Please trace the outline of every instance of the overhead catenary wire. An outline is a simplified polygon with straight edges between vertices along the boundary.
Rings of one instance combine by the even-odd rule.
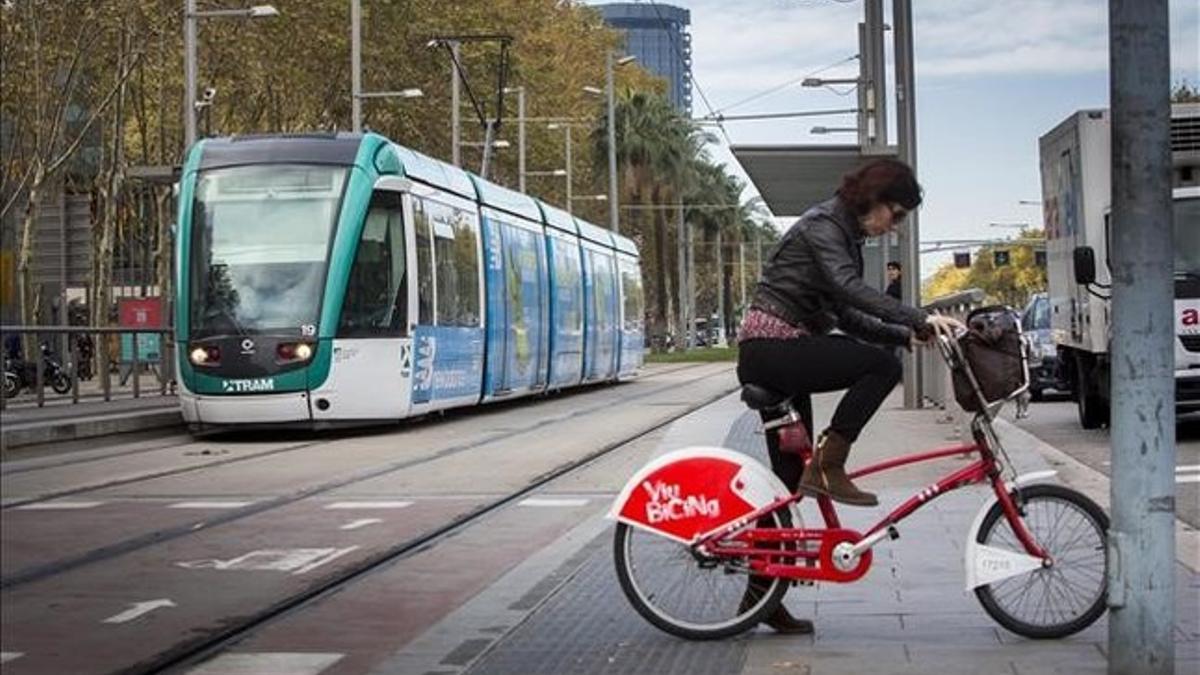
[[[855,54],[833,63],[757,93],[715,111],[713,115],[718,117],[730,110],[770,95],[787,88],[828,70],[859,58],[859,54]]]

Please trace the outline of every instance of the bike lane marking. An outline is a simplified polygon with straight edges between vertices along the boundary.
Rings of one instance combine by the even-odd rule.
[[[254,503],[251,501],[186,501],[171,504],[166,508],[175,509],[232,509],[243,508]]]
[[[25,654],[21,652],[0,652],[0,664],[7,663],[22,657]]]
[[[349,522],[339,527],[340,530],[353,530],[383,522],[383,519],[377,518],[366,518]]]
[[[412,501],[341,501],[328,504],[324,508],[328,510],[380,509],[395,509],[404,508],[412,505]]]
[[[104,619],[101,623],[118,624],[129,622],[157,609],[162,608],[176,607],[177,605],[167,597],[153,600],[133,603],[129,609]]]

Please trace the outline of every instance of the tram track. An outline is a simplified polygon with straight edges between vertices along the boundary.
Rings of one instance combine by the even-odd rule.
[[[493,434],[478,440],[452,445],[425,456],[391,462],[355,473],[233,509],[201,519],[139,535],[68,557],[28,568],[0,578],[0,589],[9,590],[149,547],[191,535],[295,503],[299,501],[397,472],[433,462],[553,425],[570,421],[612,407],[612,400],[606,400],[555,417],[543,418],[534,423]],[[677,387],[678,383],[669,383],[621,400],[626,404],[656,395]],[[721,370],[699,377],[696,381],[726,375],[727,371]],[[689,364],[687,368],[671,369],[671,373],[708,366],[712,364]],[[670,418],[669,422],[709,402],[687,407],[685,412]],[[630,440],[645,435],[641,432]],[[306,446],[318,444],[316,440]]]
[[[73,497],[95,491],[130,485],[166,477],[176,476],[305,449],[329,440],[323,439],[225,458],[187,466],[179,467],[46,493],[5,503],[0,508],[0,512],[20,507],[67,497]],[[0,473],[0,477],[45,471],[83,464],[187,446],[195,441],[185,441],[159,447],[117,452],[100,457],[65,460],[59,463],[43,466],[20,468]],[[529,403],[532,399],[524,397],[494,404],[453,409],[444,412],[451,414],[491,413],[498,406]],[[659,370],[638,379],[643,381],[702,366],[706,364],[686,364],[679,367]],[[570,396],[595,391],[586,387],[567,390],[559,393]],[[421,416],[400,421],[424,421]],[[5,581],[0,580],[0,588],[6,587]]]
[[[343,569],[332,577],[310,588],[303,590],[245,617],[234,620],[215,632],[179,644],[149,660],[118,671],[130,675],[176,671],[196,664],[216,654],[226,647],[244,639],[254,632],[305,608],[311,604],[338,592],[374,573],[423,551],[479,522],[488,515],[513,503],[557,480],[584,469],[614,452],[667,427],[679,419],[730,394],[731,388],[689,404],[684,409],[666,419],[609,443],[576,460],[566,463],[538,476],[521,488],[489,502],[438,527],[378,552]],[[703,380],[724,373],[714,373],[698,379]]]

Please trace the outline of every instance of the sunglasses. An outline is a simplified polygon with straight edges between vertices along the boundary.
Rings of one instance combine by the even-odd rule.
[[[907,216],[909,212],[902,207],[894,206],[892,208],[892,224],[900,224]]]

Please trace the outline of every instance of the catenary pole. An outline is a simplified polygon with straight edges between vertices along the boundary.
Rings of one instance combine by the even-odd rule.
[[[1174,674],[1175,558],[1175,419],[1173,281],[1170,133],[1168,0],[1111,0],[1109,4],[1109,36],[1112,165],[1111,256],[1112,263],[1111,480],[1112,525],[1109,535],[1109,673],[1125,675]]]
[[[352,82],[352,129],[354,133],[362,133],[362,101],[361,70],[362,66],[361,55],[361,0],[351,0],[351,50],[352,66],[351,70]]]
[[[607,139],[609,184],[609,192],[610,230],[615,233],[619,233],[619,215],[615,129],[616,125],[615,113],[614,60],[613,50],[607,50],[606,64]]]
[[[893,23],[896,95],[897,99],[897,149],[899,158],[910,166],[914,172],[918,172],[916,126],[914,41],[911,0],[893,0]],[[902,301],[905,305],[920,306],[919,210],[909,213],[900,235],[903,274],[901,279]],[[903,361],[904,368],[903,383],[905,408],[921,408],[922,381],[916,352],[906,352]]]
[[[450,45],[452,56],[450,67],[451,79],[451,142],[452,146],[451,150],[452,164],[461,168],[461,133],[460,122],[461,106],[460,79],[458,68],[460,53],[460,42],[452,41]]]

